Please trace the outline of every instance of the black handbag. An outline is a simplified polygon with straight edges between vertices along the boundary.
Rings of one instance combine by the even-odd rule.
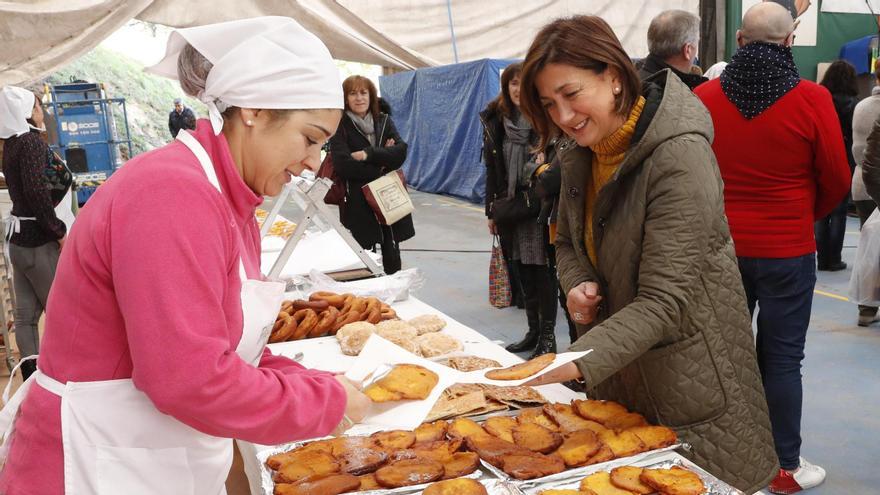
[[[529,218],[537,218],[541,209],[541,202],[531,187],[527,189],[517,190],[513,196],[497,199],[493,201],[491,210],[492,218],[496,224],[503,226],[511,226]]]

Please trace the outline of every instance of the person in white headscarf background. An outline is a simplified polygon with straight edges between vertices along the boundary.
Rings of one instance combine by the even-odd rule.
[[[254,214],[263,197],[277,195],[294,174],[318,169],[320,149],[338,126],[343,105],[337,69],[324,43],[287,17],[264,17],[178,30],[170,36],[165,58],[152,71],[179,79],[183,90],[207,103],[210,120],[200,120],[195,131],[181,131],[175,142],[134,158],[96,191],[79,215],[63,251],[48,304],[46,327],[37,370],[0,413],[0,427],[8,453],[0,481],[0,492],[6,495],[80,493],[222,494],[232,459],[232,438],[263,444],[277,444],[339,432],[364,417],[370,401],[343,377],[307,369],[290,360],[267,352],[265,345],[283,296],[284,284],[264,281],[260,271],[260,238]]]
[[[63,165],[59,168],[65,174],[56,174],[54,183],[50,183],[47,173],[55,170],[55,157],[41,135],[44,128],[44,119],[41,101],[32,91],[8,85],[0,91],[0,139],[5,139],[2,168],[12,203],[11,216],[6,219],[6,240],[9,245],[9,256],[13,271],[15,339],[22,358],[38,354],[39,348],[38,320],[46,307],[59,256],[67,231],[65,223],[56,215],[55,208],[71,184],[71,176]],[[22,366],[23,379],[27,379],[36,369],[35,361],[26,361]]]

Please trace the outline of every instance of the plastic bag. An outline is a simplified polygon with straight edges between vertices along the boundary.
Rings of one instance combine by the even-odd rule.
[[[858,247],[849,287],[849,297],[852,302],[869,306],[880,306],[880,209],[875,209],[871,215],[862,227],[859,239]]]
[[[415,291],[423,286],[425,279],[421,272],[416,268],[399,271],[392,275],[366,279],[350,282],[339,282],[319,271],[314,270],[310,272],[309,277],[312,286],[299,297],[305,298],[313,292],[322,291],[334,292],[339,294],[348,293],[361,297],[375,297],[388,304],[407,299],[410,291]]]

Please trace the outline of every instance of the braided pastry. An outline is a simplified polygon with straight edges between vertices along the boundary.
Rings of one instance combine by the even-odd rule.
[[[295,332],[290,340],[298,340],[303,338],[309,334],[314,328],[318,321],[317,313],[311,309],[304,309],[296,312],[292,318],[297,322],[297,327]]]
[[[318,337],[332,331],[336,323],[339,313],[339,312],[335,307],[329,306],[328,309],[319,314],[319,319],[313,330],[309,332],[309,337]]]
[[[269,343],[274,343],[283,342],[289,339],[297,330],[297,322],[293,317],[288,315],[284,318],[276,321],[269,339]]]

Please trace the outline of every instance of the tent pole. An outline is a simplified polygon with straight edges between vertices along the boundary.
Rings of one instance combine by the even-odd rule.
[[[453,23],[451,5],[451,0],[446,1],[447,4],[448,20],[451,34],[452,46],[454,54],[454,62],[458,63],[459,61],[456,38]]]

